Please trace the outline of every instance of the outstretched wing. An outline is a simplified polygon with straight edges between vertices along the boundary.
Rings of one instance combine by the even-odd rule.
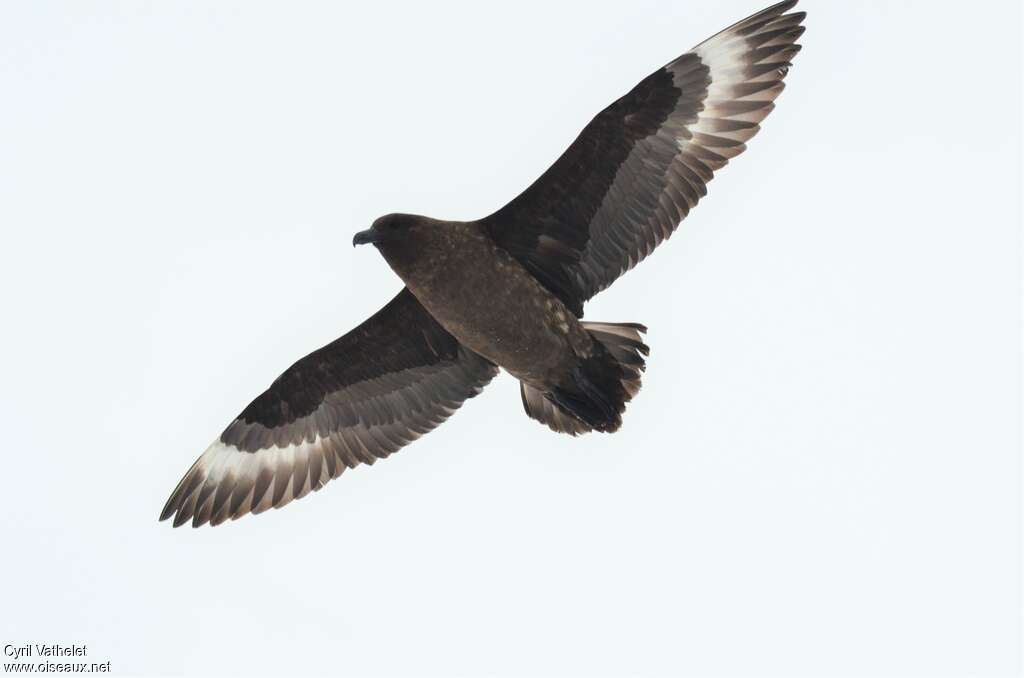
[[[482,221],[494,239],[580,316],[583,302],[611,284],[666,239],[705,193],[713,174],[743,150],[773,107],[773,101],[783,89],[783,79],[800,47],[795,42],[803,32],[804,12],[786,14],[797,2],[793,0],[777,4],[722,31],[643,80],[634,89],[599,113],[551,168],[517,198]]]
[[[273,507],[278,508],[319,488],[348,468],[386,457],[444,421],[467,399],[477,394],[497,373],[496,365],[465,348],[435,321],[406,288],[384,308],[348,334],[294,363],[240,414],[194,464],[175,489],[162,512],[161,521],[174,516],[174,527],[191,520],[195,528],[209,521],[213,525]]]

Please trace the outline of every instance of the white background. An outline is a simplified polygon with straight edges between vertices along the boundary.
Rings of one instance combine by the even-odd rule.
[[[803,3],[808,31],[785,92],[747,153],[727,168],[668,244],[586,308],[588,319],[647,323],[652,350],[644,387],[615,436],[559,437],[524,416],[514,380],[504,375],[440,429],[374,468],[360,468],[289,508],[216,528],[173,530],[156,515],[182,473],[238,411],[292,361],[350,329],[391,298],[401,285],[374,250],[351,248],[351,235],[391,210],[468,220],[498,208],[541,173],[595,113],[658,66],[761,5],[757,0],[604,3],[4,3],[0,8],[0,194],[3,376],[2,643],[86,642],[90,661],[111,660],[115,673],[351,674],[564,673],[795,674],[1007,673],[1020,669],[1019,238],[1021,19],[1018,3]]]

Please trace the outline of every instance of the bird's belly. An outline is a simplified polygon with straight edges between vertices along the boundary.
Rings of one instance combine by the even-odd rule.
[[[575,365],[577,351],[589,346],[589,339],[573,314],[555,297],[537,283],[517,262],[496,257],[485,262],[450,262],[430,280],[419,284],[412,280],[409,288],[440,324],[468,348],[496,363],[518,378],[537,385],[550,382]]]

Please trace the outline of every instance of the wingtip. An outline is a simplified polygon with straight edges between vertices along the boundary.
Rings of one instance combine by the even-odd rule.
[[[761,12],[763,14],[773,14],[777,13],[779,14],[787,12],[798,4],[798,0],[784,0],[771,6],[770,6]]]

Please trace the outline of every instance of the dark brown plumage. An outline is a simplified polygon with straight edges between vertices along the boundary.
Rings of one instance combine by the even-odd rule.
[[[528,415],[560,432],[616,431],[626,404],[639,389],[647,349],[643,325],[582,322],[583,303],[652,252],[702,198],[714,173],[742,151],[772,108],[798,47],[804,13],[786,13],[797,3],[793,0],[775,5],[724,30],[641,81],[635,88],[597,115],[561,157],[533,185],[496,213],[475,222],[446,222],[415,215],[389,214],[355,237],[354,244],[373,243],[407,287],[383,309],[347,335],[295,363],[237,417],[185,475],[163,509],[161,520],[174,516],[174,523],[213,524],[282,505],[317,489],[346,469],[385,457],[440,423],[504,369],[521,381],[522,402]]]

